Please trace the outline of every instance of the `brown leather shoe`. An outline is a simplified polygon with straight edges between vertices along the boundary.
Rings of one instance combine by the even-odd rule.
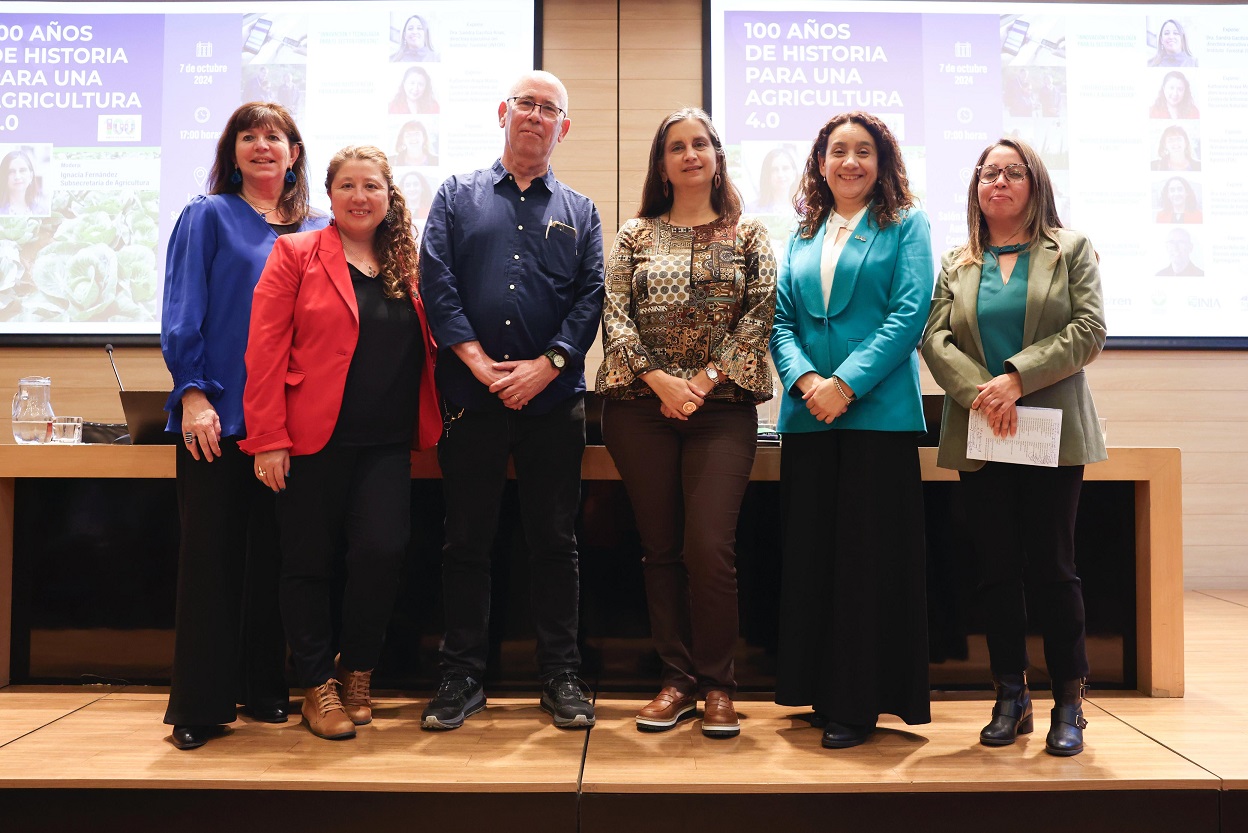
[[[696,710],[696,696],[692,694],[685,694],[672,685],[662,689],[658,695],[638,713],[636,718],[637,728],[642,731],[664,731],[671,728],[684,717],[693,715]]]
[[[332,678],[322,685],[306,689],[302,710],[302,716],[310,731],[319,737],[332,740],[351,738],[356,736],[355,726],[345,712],[338,693],[339,682]]]
[[[708,737],[717,738],[725,738],[736,737],[740,732],[740,723],[733,703],[729,695],[721,690],[712,690],[706,694],[703,718],[703,734]]]
[[[343,708],[354,725],[365,725],[371,723],[372,717],[372,705],[370,690],[370,686],[372,670],[364,671],[349,671],[339,665],[337,669],[337,675],[342,681],[342,696]]]

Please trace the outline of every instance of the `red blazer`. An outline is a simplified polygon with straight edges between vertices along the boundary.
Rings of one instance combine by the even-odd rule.
[[[247,436],[239,446],[249,454],[285,448],[293,455],[308,455],[323,449],[330,438],[339,415],[348,369],[358,340],[359,317],[355,294],[337,228],[332,225],[321,230],[280,236],[272,250],[254,292],[246,358],[247,379],[243,399]],[[441,407],[435,384],[434,365],[437,351],[419,295],[412,295],[425,343],[425,362],[421,373],[417,424],[414,428],[413,447],[421,450],[435,445],[442,431]]]

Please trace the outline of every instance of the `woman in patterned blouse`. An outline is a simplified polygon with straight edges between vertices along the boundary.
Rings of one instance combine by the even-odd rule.
[[[644,572],[652,634],[663,665],[663,690],[636,716],[639,730],[662,731],[695,714],[699,696],[705,700],[702,731],[709,737],[733,737],[741,731],[731,697],[735,694],[734,655],[738,632],[735,538],[737,517],[755,456],[757,428],[756,404],[772,397],[772,378],[767,353],[775,302],[775,264],[765,227],[755,220],[740,220],[741,197],[727,175],[723,146],[706,112],[689,107],[665,118],[654,136],[639,214],[621,228],[608,261],[604,310],[604,360],[597,375],[597,391],[604,396],[603,435],[633,503],[644,555]]]

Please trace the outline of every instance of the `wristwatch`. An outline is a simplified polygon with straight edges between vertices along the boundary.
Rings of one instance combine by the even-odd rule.
[[[555,370],[562,371],[566,365],[566,357],[555,348],[551,348],[543,354],[551,363]]]
[[[705,369],[705,371],[709,379],[713,386],[717,386],[720,381],[720,374],[713,364],[708,363]]]

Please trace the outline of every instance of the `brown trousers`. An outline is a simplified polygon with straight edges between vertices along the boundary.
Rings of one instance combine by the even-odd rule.
[[[663,665],[663,685],[702,695],[713,689],[735,694],[734,654],[739,631],[735,558],[735,539],[738,515],[756,453],[757,417],[754,405],[709,401],[686,421],[665,418],[660,412],[657,398],[606,401],[603,411],[603,437],[621,475],[632,504],[642,544],[644,577],[653,639]]]

